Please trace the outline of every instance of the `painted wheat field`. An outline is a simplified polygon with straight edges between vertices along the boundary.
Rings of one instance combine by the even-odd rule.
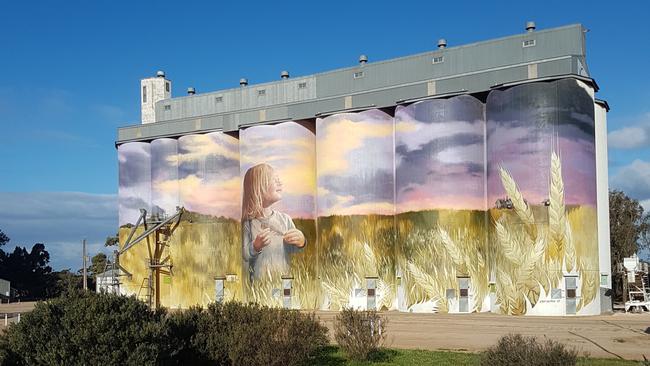
[[[225,283],[225,300],[241,300],[243,297],[241,281],[242,277],[241,247],[240,238],[241,227],[238,221],[225,218],[218,218],[189,212],[185,212],[179,225],[174,231],[168,241],[172,272],[170,276],[161,274],[160,287],[160,299],[163,306],[171,308],[187,308],[194,305],[206,305],[215,301],[215,278],[236,274],[236,281]],[[142,287],[149,275],[147,260],[149,256],[149,245],[153,246],[153,235],[126,251],[120,258],[120,263],[132,274],[131,278],[125,276],[120,278],[124,292],[135,295],[144,300],[147,290]],[[130,228],[122,227],[119,232],[120,243],[124,243],[129,234]],[[136,235],[142,232],[142,226],[136,230]]]
[[[506,169],[500,168],[501,181],[512,204],[512,209],[491,209],[486,213],[482,211],[442,210],[404,213],[397,216],[398,240],[397,262],[402,274],[406,307],[431,302],[434,311],[447,312],[446,290],[452,289],[458,292],[458,277],[469,277],[472,312],[484,311],[492,292],[500,313],[518,315],[525,314],[537,305],[540,299],[549,299],[552,289],[561,288],[564,275],[577,275],[580,281],[579,298],[576,309],[577,313],[595,299],[599,288],[598,277],[597,217],[595,208],[590,206],[565,206],[561,162],[554,152],[551,157],[550,187],[548,205],[528,205],[513,178]]]
[[[490,209],[489,215],[492,226],[490,233],[490,255],[491,265],[495,268],[496,296],[502,312],[508,314],[523,314],[536,305],[540,298],[548,298],[552,289],[562,287],[561,283],[565,275],[577,275],[580,283],[579,300],[576,307],[577,313],[595,299],[599,288],[599,274],[597,228],[597,213],[594,207],[583,205],[569,207],[565,206],[564,187],[561,162],[558,154],[552,153],[551,158],[548,206],[535,206],[527,203],[510,173],[503,166],[499,170],[502,184],[512,203],[513,209]]]
[[[598,256],[595,207],[583,205],[565,205],[561,163],[557,155],[552,153],[548,205],[529,205],[514,179],[504,167],[499,169],[502,183],[513,208],[492,208],[488,210],[432,210],[400,213],[396,215],[357,215],[320,217],[316,219],[294,219],[295,226],[305,234],[308,244],[302,252],[292,256],[290,273],[265,273],[251,285],[242,271],[241,226],[237,220],[187,213],[170,238],[169,247],[173,268],[171,276],[161,275],[161,304],[173,308],[207,304],[215,299],[215,278],[235,274],[236,280],[225,285],[225,300],[251,301],[271,306],[282,306],[282,278],[292,278],[292,307],[304,309],[339,309],[354,305],[355,289],[364,289],[367,277],[377,278],[377,308],[443,312],[452,311],[447,295],[449,290],[459,291],[457,278],[470,278],[471,312],[490,311],[491,296],[499,312],[506,314],[527,314],[543,299],[549,299],[552,289],[560,288],[565,275],[576,275],[579,279],[578,311],[595,300],[599,287]],[[121,279],[127,293],[144,295],[143,282],[149,275],[147,267],[148,243],[143,241],[121,256],[121,262],[134,276]],[[124,226],[120,231],[120,242],[124,242],[130,229]]]

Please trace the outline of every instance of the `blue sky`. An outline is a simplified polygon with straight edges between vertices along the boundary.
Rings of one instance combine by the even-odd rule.
[[[258,2],[73,1],[51,2],[17,1],[0,4],[0,124],[3,132],[0,147],[0,228],[12,238],[12,244],[30,245],[37,241],[45,241],[55,268],[80,268],[80,240],[87,236],[93,254],[117,227],[117,162],[114,144],[117,127],[139,122],[139,80],[162,68],[173,82],[176,97],[191,85],[201,92],[236,86],[242,76],[255,83],[279,79],[279,71],[286,69],[296,76],[353,65],[361,53],[368,55],[371,62],[433,49],[438,38],[445,37],[451,46],[524,32],[525,21],[535,20],[539,30],[578,22],[590,29],[587,40],[589,70],[602,89],[596,97],[607,100],[613,109],[609,112],[610,146],[610,181],[613,188],[622,188],[650,207],[650,75],[647,71],[650,33],[646,24],[650,6],[646,1],[612,3],[588,1],[498,2],[387,2],[299,1],[290,3]]]

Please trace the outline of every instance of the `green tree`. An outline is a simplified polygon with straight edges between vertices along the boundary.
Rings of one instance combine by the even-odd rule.
[[[17,290],[17,295],[24,299],[41,299],[46,297],[48,289],[53,285],[52,269],[48,264],[50,259],[50,255],[45,249],[45,245],[41,243],[36,243],[29,252],[25,247],[20,247],[16,246],[13,252],[7,253],[0,251],[0,277],[10,281],[13,288]]]
[[[623,258],[631,256],[641,250],[648,247],[650,236],[650,215],[644,214],[644,210],[638,201],[627,196],[624,192],[616,190],[612,190],[609,194],[611,259],[613,287],[615,294],[614,300],[622,298],[622,274],[619,269],[623,262]]]
[[[10,239],[1,229],[0,231],[0,247],[1,247],[10,241]]]
[[[105,245],[106,247],[118,245],[119,243],[119,237],[117,233],[115,236],[108,236],[105,241]]]
[[[67,294],[73,293],[83,288],[83,277],[79,273],[75,273],[69,269],[64,269],[58,272],[53,273],[55,280],[55,284],[52,290],[48,295],[48,297],[55,297]]]
[[[106,270],[106,266],[108,261],[106,254],[102,253],[97,254],[91,258],[91,264],[89,268],[90,273],[93,278],[97,275],[102,273]]]

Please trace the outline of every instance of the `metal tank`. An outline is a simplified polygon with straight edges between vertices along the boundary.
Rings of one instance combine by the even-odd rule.
[[[299,123],[290,121],[278,124],[248,127],[239,131],[241,160],[240,165],[242,192],[242,225],[243,231],[242,244],[247,299],[262,304],[287,308],[318,309],[322,293],[317,273],[316,204],[315,123]],[[252,247],[253,240],[265,230],[269,230],[268,243],[259,253]],[[269,183],[273,186],[271,190],[266,189]],[[265,196],[270,193],[270,199]],[[262,195],[258,201],[258,194]]]
[[[394,125],[392,116],[378,110],[370,110],[358,113],[337,114],[316,120],[316,158],[318,191],[319,271],[326,298],[321,307],[338,311],[344,307],[390,309],[396,308],[396,287],[394,245]]]
[[[471,96],[458,96],[453,98],[423,101],[407,106],[398,106],[395,115],[396,207],[396,220],[398,231],[396,252],[401,283],[399,298],[400,310],[414,312],[477,312],[490,310],[485,303],[489,295],[486,236],[485,203],[485,138],[484,103]]]
[[[180,204],[186,211],[174,236],[175,240],[171,245],[173,265],[171,307],[186,307],[197,304],[206,304],[217,301],[242,300],[241,277],[241,259],[239,213],[240,215],[239,154],[238,140],[234,137],[220,132],[203,134],[181,136],[178,141],[178,178],[180,193]]]
[[[153,140],[150,145],[151,155],[151,214],[163,218],[174,214],[179,204],[178,163],[178,139],[163,138]]]
[[[598,262],[593,87],[574,79],[562,79],[551,82],[539,82],[520,85],[504,90],[491,91],[487,99],[487,114],[488,205],[490,213],[490,242],[492,273],[496,296],[495,310],[503,313],[540,315],[599,314],[598,283]]]

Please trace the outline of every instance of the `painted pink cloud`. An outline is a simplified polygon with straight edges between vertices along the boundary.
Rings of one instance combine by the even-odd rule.
[[[478,100],[468,95],[449,99],[432,100],[418,103],[405,107],[398,107],[395,115],[396,131],[396,198],[397,212],[439,209],[468,209],[481,210],[485,209],[484,164],[484,137],[483,104]]]
[[[359,113],[346,113],[333,115],[322,119],[317,119],[316,125],[317,137],[317,146],[318,216],[365,214],[394,214],[394,148],[393,144],[394,128],[393,118],[380,110],[370,110]]]
[[[532,204],[540,204],[549,197],[550,162],[552,153],[556,152],[561,159],[566,205],[596,205],[596,183],[594,140],[594,106],[593,98],[585,87],[574,80],[566,79],[550,83],[540,83],[526,84],[503,91],[496,91],[489,94],[487,107],[488,155],[488,206],[492,207],[497,199],[504,198],[505,194],[499,175],[499,166],[508,170],[516,182],[525,199]]]
[[[178,141],[178,182],[168,181],[168,187],[161,186],[160,190],[166,188],[173,190],[175,186],[179,187],[181,204],[188,210],[212,216],[222,216],[238,220],[241,215],[241,194],[238,182],[239,174],[239,144],[237,139],[229,135],[219,132],[207,133],[209,134],[182,136]]]

